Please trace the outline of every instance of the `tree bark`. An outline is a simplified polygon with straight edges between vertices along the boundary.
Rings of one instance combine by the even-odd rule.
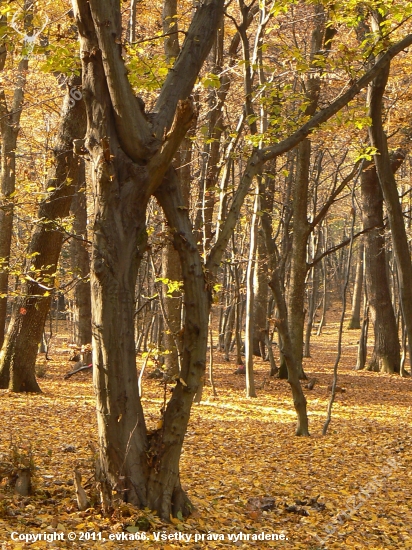
[[[293,230],[290,279],[288,290],[288,314],[289,332],[300,377],[306,379],[302,364],[304,340],[305,308],[305,297],[307,266],[306,260],[307,250],[307,242],[310,231],[310,225],[308,221],[308,198],[311,156],[311,142],[309,138],[305,138],[298,144],[297,167],[296,179],[293,190]],[[311,65],[322,48],[324,37],[324,13],[322,5],[315,5],[315,26],[312,32],[310,57]],[[320,75],[315,73],[307,76],[305,80],[305,94],[307,102],[305,113],[310,116],[314,114],[317,108],[320,90]],[[324,54],[331,47],[328,43],[323,50]]]
[[[168,375],[176,375],[179,371],[179,355],[181,351],[179,345],[179,333],[181,329],[182,301],[182,293],[179,289],[169,293],[163,292],[163,306],[166,317],[166,329],[164,333],[165,364]],[[168,240],[162,252],[162,278],[164,279],[163,290],[167,289],[167,282],[176,283],[182,281],[182,274],[179,256],[172,242]]]
[[[0,178],[1,199],[0,216],[0,350],[4,341],[7,313],[7,301],[9,273],[8,269],[9,265],[13,228],[14,206],[13,194],[15,190],[16,176],[16,148],[18,135],[20,128],[20,120],[22,111],[28,66],[28,60],[25,56],[19,63],[16,84],[11,105],[8,109],[4,88],[0,88],[0,125],[2,144]],[[4,65],[6,54],[3,50],[2,55],[2,65]],[[27,0],[24,5],[24,9],[29,9]]]
[[[374,345],[373,354],[368,369],[390,373],[399,372],[400,366],[400,349],[397,325],[393,308],[387,275],[387,259],[385,249],[384,222],[383,217],[383,196],[379,183],[375,166],[371,165],[361,173],[361,182],[363,217],[363,229],[368,231],[364,234],[365,244],[365,278],[369,307],[374,329]],[[395,169],[401,165],[397,161]]]
[[[33,232],[27,254],[26,274],[30,277],[23,289],[24,295],[16,301],[3,347],[0,353],[0,387],[9,388],[16,392],[40,392],[35,376],[35,363],[38,349],[41,339],[47,314],[50,308],[51,293],[54,287],[55,274],[63,240],[63,232],[59,226],[59,220],[68,215],[76,183],[68,184],[77,181],[79,170],[78,160],[73,151],[73,138],[84,138],[85,128],[84,106],[82,101],[76,101],[73,106],[68,92],[63,103],[62,121],[54,151],[54,164],[49,175],[46,187],[54,189],[47,198],[41,203],[38,214],[39,222]],[[34,279],[32,273],[36,274]]]
[[[157,509],[162,517],[169,518],[171,512],[175,515],[179,509],[186,515],[188,511],[188,501],[180,485],[179,476],[179,459],[194,397],[204,376],[206,365],[205,361],[208,335],[208,321],[211,304],[211,285],[204,273],[203,263],[198,250],[187,211],[178,208],[182,200],[179,187],[179,183],[174,170],[170,168],[167,180],[155,195],[163,209],[175,236],[174,241],[181,261],[184,288],[185,316],[181,372],[164,415],[162,428],[149,445],[156,453],[156,464],[151,468],[148,483],[148,506],[153,509]]]
[[[399,288],[400,297],[408,338],[409,355],[410,363],[412,364],[412,284],[412,267],[404,221],[396,183],[388,149],[387,140],[382,123],[383,105],[383,98],[389,74],[390,67],[389,62],[373,81],[368,91],[368,97],[369,115],[373,121],[369,129],[369,135],[372,146],[376,147],[379,154],[374,155],[374,160],[387,211],[398,272]]]
[[[288,321],[290,337],[300,378],[306,379],[302,364],[303,355],[305,310],[305,298],[307,266],[306,258],[307,250],[307,241],[309,234],[309,224],[307,216],[308,200],[308,192],[311,146],[310,140],[306,139],[298,145],[298,165],[295,185],[293,192],[293,234],[291,260],[291,266],[288,296]]]
[[[76,185],[77,189],[72,201],[71,210],[74,219],[73,224],[73,231],[76,236],[71,239],[70,246],[70,251],[71,267],[73,275],[78,278],[74,291],[72,310],[72,321],[73,325],[72,334],[72,339],[75,344],[80,346],[90,343],[92,339],[91,322],[91,297],[89,276],[90,270],[90,264],[87,240],[87,209],[85,189],[86,182],[84,161],[82,159],[79,166],[79,177]]]
[[[173,178],[175,174],[170,165],[193,119],[192,104],[188,97],[211,46],[223,9],[223,0],[206,0],[195,12],[180,53],[167,77],[150,118],[145,114],[143,102],[135,97],[127,77],[121,53],[121,22],[120,3],[116,0],[75,0],[74,5],[80,34],[83,60],[83,82],[88,118],[87,148],[93,162],[94,224],[91,270],[94,382],[97,399],[97,411],[100,446],[99,479],[107,496],[114,488],[123,499],[136,505],[156,509],[162,518],[169,520],[170,514],[189,513],[188,501],[180,485],[179,460],[192,402],[205,368],[210,293],[206,284],[201,259],[192,235],[189,219],[180,194],[176,199]],[[156,194],[173,232],[182,267],[186,311],[181,374],[161,419],[162,428],[147,432],[138,389],[134,337],[134,293],[137,274],[146,245],[146,210],[152,193]],[[160,188],[167,172],[170,188]]]
[[[133,43],[136,39],[136,32],[137,12],[137,8],[138,0],[130,0],[130,8],[129,29],[129,41]]]
[[[270,274],[269,283],[277,309],[277,317],[275,321],[275,325],[278,332],[281,357],[281,362],[283,359],[287,374],[287,378],[291,388],[294,405],[297,415],[297,419],[296,435],[309,436],[309,431],[306,404],[306,400],[300,382],[300,372],[298,364],[295,357],[295,352],[289,332],[288,313],[285,297],[285,291],[282,284],[278,261],[278,252],[272,234],[272,220],[267,207],[269,202],[264,192],[261,197],[262,203],[262,228],[264,235],[266,248],[269,260],[269,272]]]
[[[365,241],[361,240],[359,248],[356,268],[355,281],[353,293],[351,318],[348,325],[348,329],[361,329],[360,320],[361,302],[363,282],[364,264],[364,242]]]
[[[246,277],[246,312],[245,335],[245,361],[246,383],[246,397],[257,397],[254,380],[253,363],[253,345],[254,323],[253,312],[254,314],[254,288],[253,283],[254,277],[254,273],[256,269],[256,254],[258,235],[258,219],[257,212],[260,211],[259,188],[258,182],[256,182],[256,189],[254,198],[253,211],[251,222],[250,234],[249,253]]]
[[[279,317],[276,324],[277,328],[282,340],[282,352],[287,366],[288,376],[288,381],[291,387],[294,404],[298,419],[296,430],[296,435],[309,436],[308,417],[307,418],[306,400],[300,382],[300,372],[298,363],[295,358],[295,349],[290,337],[287,317],[288,313],[280,282],[279,274],[275,266],[274,267],[269,285],[273,292],[274,297],[278,310]]]
[[[163,293],[163,308],[166,318],[166,329],[164,333],[164,346],[166,353],[164,358],[166,369],[168,376],[177,375],[179,371],[179,355],[181,350],[179,348],[179,332],[181,328],[181,318],[182,310],[181,306],[182,298],[182,294],[178,289],[171,292]],[[179,54],[180,49],[178,37],[177,10],[177,0],[164,0],[162,17],[163,27],[163,31],[165,35],[164,48],[167,61],[171,63]],[[162,278],[165,279],[164,283],[167,285],[166,280],[174,283],[181,282],[182,278],[179,255],[170,239],[167,239],[165,246],[162,251]],[[188,206],[186,200],[184,206]],[[167,288],[163,285],[163,289]]]
[[[256,265],[253,284],[254,288],[254,303],[253,324],[254,328],[253,333],[253,354],[257,356],[261,356],[264,360],[266,355],[267,323],[268,293],[267,272],[267,257],[263,233],[259,230],[257,242]]]
[[[383,123],[384,113],[384,95],[390,72],[390,58],[384,65],[381,71],[374,78],[369,85],[367,99],[368,113],[372,122],[368,130],[371,145],[376,148],[377,152],[374,156],[374,160],[385,203],[391,233],[397,272],[400,303],[400,308],[403,313],[408,341],[410,365],[412,370],[412,288],[410,284],[412,273],[412,267],[402,210],[401,202],[399,198],[396,182],[392,168],[388,145]],[[371,29],[384,40],[383,33],[383,28],[385,20],[385,13],[380,10],[372,10],[371,15]],[[374,58],[370,57],[376,64],[384,60],[385,55],[381,53]],[[402,155],[403,151],[397,151]]]
[[[163,0],[163,7],[162,18],[163,32],[165,35],[164,45],[166,57],[169,63],[179,55],[180,49],[178,37],[177,8],[177,0]]]

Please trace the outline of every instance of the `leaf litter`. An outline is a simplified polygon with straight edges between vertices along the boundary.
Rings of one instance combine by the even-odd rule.
[[[311,359],[305,359],[304,368],[309,377],[317,377],[315,388],[304,391],[307,396],[311,438],[294,437],[295,415],[287,381],[269,378],[269,364],[256,360],[257,399],[246,399],[244,389],[244,377],[233,375],[233,363],[224,362],[221,354],[215,351],[214,374],[217,396],[206,386],[202,403],[194,406],[181,459],[181,480],[195,508],[190,518],[173,518],[167,525],[151,510],[141,510],[120,502],[111,516],[105,517],[99,505],[94,483],[94,455],[97,444],[94,394],[89,373],[81,373],[67,381],[62,379],[69,369],[67,339],[56,338],[50,362],[39,356],[39,363],[46,367],[46,376],[40,380],[42,395],[16,394],[1,389],[0,407],[3,425],[0,448],[0,539],[2,550],[32,548],[142,548],[167,550],[177,548],[277,548],[294,549],[345,548],[383,550],[412,548],[412,470],[410,421],[412,409],[412,379],[353,370],[356,359],[356,332],[344,331],[344,352],[339,370],[339,384],[347,390],[337,396],[327,437],[321,435],[329,393],[336,345],[335,325],[331,324],[320,338],[312,337]],[[11,541],[11,533],[50,533],[63,531],[99,533],[103,539],[112,533],[146,532],[148,540],[139,542],[102,540],[37,542]],[[12,493],[7,475],[11,444],[26,458],[30,454],[35,466],[32,495],[23,497]],[[149,427],[156,427],[163,398],[163,383],[145,377],[143,403]],[[73,478],[76,467],[80,472],[91,507],[84,511],[78,509]],[[283,534],[288,540],[229,540],[229,535],[262,534]],[[189,542],[175,538],[165,541],[153,539],[152,533],[193,535]],[[224,540],[205,540],[208,535],[223,535]],[[194,534],[204,535],[204,540],[194,541]]]

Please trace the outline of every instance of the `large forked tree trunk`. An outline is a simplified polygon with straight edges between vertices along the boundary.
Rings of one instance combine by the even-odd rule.
[[[54,151],[54,162],[47,181],[46,188],[55,188],[41,204],[38,213],[39,221],[34,229],[28,249],[27,256],[28,260],[25,269],[28,276],[34,273],[36,278],[29,278],[22,290],[23,294],[15,303],[7,333],[0,355],[0,387],[10,389],[16,392],[40,392],[35,376],[35,363],[39,344],[43,333],[46,317],[50,307],[51,293],[53,289],[56,268],[62,245],[64,233],[59,226],[59,221],[68,215],[76,184],[69,185],[69,182],[77,182],[79,166],[78,160],[73,150],[73,139],[83,139],[86,127],[83,101],[76,101],[73,106],[68,90],[63,105],[62,120]],[[76,82],[72,80],[71,87]]]
[[[200,256],[193,240],[177,231],[174,240],[180,256],[186,256],[182,268],[185,291],[186,317],[181,374],[162,419],[162,428],[147,433],[138,388],[134,339],[134,292],[139,265],[146,246],[146,208],[151,195],[157,191],[193,118],[192,104],[188,99],[201,67],[210,49],[223,8],[223,0],[207,0],[196,10],[180,53],[159,94],[153,113],[147,118],[142,101],[134,96],[121,55],[121,13],[119,0],[75,0],[73,4],[80,34],[83,65],[83,83],[88,119],[87,146],[93,165],[93,194],[95,203],[91,271],[94,383],[96,392],[100,455],[99,475],[103,493],[109,497],[113,489],[130,503],[155,509],[166,520],[179,511],[188,512],[187,500],[180,486],[178,465],[192,401],[205,365],[200,359],[206,355],[208,308],[199,308],[198,292],[206,293]],[[170,225],[180,227],[173,217],[185,216],[188,234],[190,227],[188,216],[180,202],[171,204],[172,194],[162,192],[159,198]]]

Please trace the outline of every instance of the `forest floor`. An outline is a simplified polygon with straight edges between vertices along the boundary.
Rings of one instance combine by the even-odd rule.
[[[76,466],[82,471],[86,492],[93,496],[93,450],[97,445],[94,398],[90,373],[81,373],[66,381],[63,377],[70,369],[68,339],[54,337],[49,362],[41,355],[38,363],[47,371],[39,381],[43,391],[40,395],[18,394],[0,390],[0,415],[2,419],[0,446],[0,465],[21,461],[31,453],[35,469],[33,494],[28,497],[14,496],[4,479],[0,486],[0,546],[2,550],[25,548],[140,548],[157,549],[249,548],[308,549],[324,548],[384,550],[412,548],[412,434],[410,428],[412,405],[412,380],[388,375],[355,371],[358,331],[345,331],[338,384],[347,391],[337,394],[328,435],[322,436],[336,351],[337,323],[325,327],[320,337],[312,336],[311,359],[304,359],[307,376],[319,379],[312,391],[306,390],[311,438],[294,436],[296,418],[287,381],[268,378],[269,364],[256,360],[257,399],[246,399],[244,390],[245,376],[233,374],[237,366],[223,361],[220,353],[215,353],[214,368],[217,396],[213,397],[210,387],[205,387],[202,404],[194,405],[181,462],[181,479],[196,510],[187,520],[175,518],[171,524],[165,524],[151,511],[139,511],[128,505],[119,505],[111,517],[104,517],[98,507],[78,512],[73,484],[73,471]],[[163,401],[163,385],[158,381],[144,378],[143,403],[150,427],[156,426]],[[65,541],[13,541],[11,536],[63,533]],[[138,530],[129,527],[137,524],[146,527],[146,541],[108,540]],[[77,540],[69,543],[69,534]]]

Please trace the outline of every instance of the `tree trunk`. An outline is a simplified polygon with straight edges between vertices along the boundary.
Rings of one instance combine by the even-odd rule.
[[[178,35],[177,0],[164,0],[163,5],[162,20],[163,32],[165,36],[164,45],[165,52],[168,63],[172,62],[179,54],[180,49],[179,44]],[[136,10],[136,6],[134,6],[134,10]]]
[[[254,274],[256,267],[256,252],[257,244],[258,222],[257,212],[260,211],[259,188],[258,182],[256,185],[256,189],[254,198],[253,213],[251,221],[249,250],[249,254],[247,266],[246,283],[246,312],[245,335],[245,361],[246,383],[246,397],[257,397],[254,381],[253,364],[253,345],[254,323],[253,312],[254,314],[254,290],[253,286]]]
[[[179,356],[181,351],[179,348],[179,333],[181,329],[181,312],[182,292],[178,289],[171,292],[163,292],[163,303],[166,320],[166,329],[164,333],[165,362],[166,370],[169,375],[176,375],[179,371]],[[179,257],[174,245],[168,240],[165,247],[162,252],[162,276],[164,279],[163,290],[167,290],[167,283],[175,284],[180,283],[182,279],[182,275]]]
[[[365,368],[367,356],[367,345],[369,322],[369,308],[367,304],[367,300],[365,299],[364,311],[364,315],[362,323],[358,346],[357,359],[355,370],[361,370]]]
[[[286,305],[281,287],[278,271],[274,267],[273,272],[269,285],[273,292],[274,298],[278,309],[279,315],[276,325],[282,340],[282,352],[287,366],[288,374],[288,381],[291,387],[294,404],[298,419],[296,430],[296,435],[309,436],[308,420],[306,406],[306,400],[300,382],[300,371],[298,363],[295,358],[295,350],[289,332],[289,325],[287,319],[287,310]]]
[[[410,365],[412,361],[412,267],[404,221],[395,178],[391,165],[387,141],[382,122],[383,110],[383,97],[388,79],[390,67],[389,61],[375,78],[369,88],[368,95],[369,116],[373,122],[369,129],[370,144],[377,149],[378,153],[374,156],[374,160],[386,207],[392,238],[393,246],[397,264],[399,283],[399,291],[408,339]]]
[[[39,345],[41,341],[47,314],[50,308],[51,292],[54,287],[55,274],[64,234],[59,225],[59,221],[68,215],[76,183],[69,185],[67,182],[77,182],[79,170],[78,160],[73,151],[73,139],[84,137],[85,127],[84,105],[82,101],[76,101],[73,106],[68,92],[64,101],[61,124],[54,153],[54,163],[45,187],[54,189],[47,198],[41,203],[38,214],[39,222],[33,232],[27,255],[29,259],[25,268],[27,274],[36,273],[35,278],[29,279],[23,290],[25,294],[16,301],[3,347],[0,354],[0,387],[9,388],[16,392],[38,392],[40,389],[35,378],[35,364]]]
[[[156,196],[164,211],[170,226],[174,229],[174,242],[179,254],[182,269],[186,312],[184,328],[182,363],[181,372],[164,415],[162,428],[150,443],[149,457],[152,449],[156,454],[153,466],[150,470],[148,482],[148,499],[147,506],[152,509],[157,509],[161,516],[168,519],[172,512],[174,516],[180,510],[185,515],[188,511],[188,501],[180,485],[179,476],[179,458],[194,396],[202,383],[206,366],[205,362],[208,336],[208,322],[211,303],[211,287],[204,274],[202,260],[197,248],[187,211],[177,209],[182,200],[176,175],[173,169],[169,169],[168,179],[159,190]]]
[[[72,311],[72,320],[73,326],[72,339],[75,344],[80,346],[90,343],[92,339],[91,322],[91,297],[89,276],[90,270],[90,265],[87,241],[87,209],[85,189],[86,182],[84,161],[82,159],[79,166],[79,178],[76,186],[77,190],[73,198],[71,208],[71,213],[74,217],[73,226],[73,231],[76,236],[71,239],[70,246],[71,269],[74,276],[78,278],[74,291]]]
[[[307,248],[307,241],[309,233],[309,225],[307,217],[308,197],[308,186],[310,162],[311,143],[309,139],[304,139],[298,147],[298,167],[293,196],[293,234],[290,276],[288,298],[288,318],[290,338],[294,351],[295,358],[300,378],[306,378],[302,366],[304,338],[305,308],[305,297],[307,266],[306,260]]]
[[[306,379],[302,364],[304,339],[305,305],[305,282],[307,271],[306,257],[307,253],[307,241],[310,231],[310,226],[308,220],[308,200],[311,154],[311,140],[306,138],[298,144],[297,169],[296,179],[293,191],[293,232],[291,264],[288,298],[288,314],[289,332],[300,377]],[[324,44],[324,8],[320,5],[315,5],[315,24],[311,38],[310,61],[312,65],[321,50],[324,56],[330,47],[330,43]],[[320,90],[320,77],[316,73],[306,76],[305,83],[305,92],[307,103],[305,110],[306,115],[312,116],[317,108]]]
[[[136,38],[136,31],[137,13],[137,8],[138,0],[130,0],[130,8],[129,29],[129,41],[131,42],[135,42]]]
[[[180,345],[181,340],[180,336],[180,332],[182,328],[182,292],[179,288],[164,296],[164,313],[166,317],[166,329],[164,332],[164,347],[169,352],[165,356],[165,364],[167,372],[171,375],[179,372],[179,357],[181,352]],[[191,177],[192,140],[189,135],[183,139],[176,157],[175,162],[180,181],[183,201],[182,206],[189,208],[189,204]],[[175,248],[173,243],[169,237],[162,252],[162,277],[170,282],[182,282],[182,274],[178,252]],[[195,125],[193,124],[188,134],[193,134]]]
[[[8,268],[9,264],[13,229],[14,203],[13,194],[15,190],[16,176],[16,148],[22,110],[28,65],[28,60],[25,56],[19,63],[16,85],[11,106],[8,108],[4,89],[0,88],[0,126],[2,142],[1,146],[0,197],[2,205],[0,209],[0,350],[3,345],[6,325],[8,284],[9,274]],[[24,9],[29,9],[27,0],[24,5]],[[2,65],[5,60],[5,52],[2,58]]]
[[[310,342],[312,333],[313,323],[314,323],[317,306],[318,293],[319,285],[319,264],[317,263],[311,270],[311,286],[309,298],[309,303],[307,319],[305,336],[304,343],[304,358],[311,358],[310,351]]]
[[[361,240],[358,252],[358,256],[356,269],[354,289],[353,292],[352,307],[351,318],[348,325],[348,329],[357,329],[361,328],[360,321],[361,302],[363,282],[364,264],[364,242],[365,241]]]
[[[365,278],[370,312],[375,336],[373,353],[368,369],[390,373],[399,372],[400,364],[400,349],[397,325],[393,308],[387,275],[387,260],[385,250],[385,244],[383,210],[383,198],[377,175],[375,165],[370,165],[361,173],[361,182],[363,217],[363,228],[368,231],[364,234],[365,244]]]
[[[328,268],[327,257],[325,256],[322,260],[322,279],[323,277],[322,292],[323,295],[322,300],[322,313],[317,332],[317,336],[320,336],[322,329],[326,324],[326,315],[328,308],[328,286],[329,282],[328,273]],[[322,231],[323,235],[322,237],[324,249],[327,250],[328,239],[327,237],[328,233],[327,228],[327,224],[325,223]]]
[[[180,485],[179,472],[180,454],[194,396],[204,374],[207,343],[210,293],[183,200],[170,165],[193,119],[193,106],[189,98],[200,70],[209,51],[223,10],[223,0],[206,0],[195,11],[180,53],[166,79],[149,118],[144,111],[143,102],[136,98],[128,81],[121,51],[121,13],[118,1],[74,0],[74,6],[80,35],[84,76],[83,82],[88,118],[87,148],[93,161],[94,225],[91,271],[93,339],[93,372],[100,444],[99,477],[104,494],[109,495],[114,488],[123,499],[136,505],[156,510],[162,518],[169,520],[171,514],[189,513],[188,501]],[[134,303],[135,285],[140,262],[146,247],[146,210],[149,199],[155,192],[164,211],[181,261],[185,298],[185,319],[181,373],[161,419],[162,427],[147,433],[138,389],[134,337]],[[167,173],[167,183],[162,183]]]
[[[253,354],[261,357],[265,360],[265,354],[267,330],[268,287],[267,278],[267,262],[266,264],[267,256],[265,247],[264,236],[259,230],[257,242],[256,267],[254,275],[254,301],[253,324],[254,328],[253,333]]]
[[[222,19],[216,34],[215,41],[209,59],[211,66],[210,74],[214,75],[220,82],[219,88],[210,87],[208,97],[209,111],[207,117],[208,133],[202,156],[203,160],[202,176],[199,183],[199,193],[200,203],[196,218],[196,226],[203,248],[204,255],[209,249],[213,234],[213,216],[218,178],[220,171],[220,160],[221,140],[224,128],[223,110],[230,84],[229,80],[226,74],[221,75],[224,63],[223,57],[224,51],[224,20]]]
[[[265,245],[270,263],[269,268],[271,272],[269,283],[277,309],[277,317],[275,320],[275,327],[277,328],[279,339],[281,366],[283,360],[283,367],[287,372],[287,378],[291,388],[294,404],[298,419],[296,430],[296,435],[300,435],[309,436],[308,419],[306,405],[306,400],[300,382],[300,370],[295,357],[295,352],[289,332],[288,312],[285,297],[285,292],[282,286],[282,281],[277,263],[278,252],[272,234],[272,222],[268,205],[268,201],[265,193],[263,193],[261,198],[262,204],[262,214],[261,218],[262,228],[265,240]]]

